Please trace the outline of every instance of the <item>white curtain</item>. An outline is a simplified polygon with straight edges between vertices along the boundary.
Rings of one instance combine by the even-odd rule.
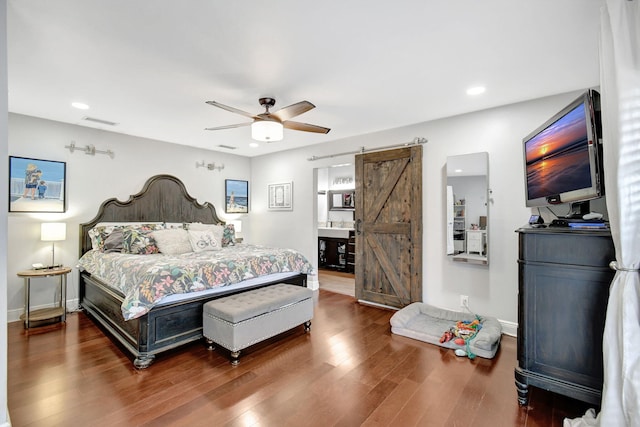
[[[607,206],[616,252],[616,260],[613,266],[617,271],[611,286],[603,338],[604,382],[600,414],[590,410],[582,418],[564,421],[564,426],[640,426],[640,192],[640,0],[607,0],[601,16],[600,72],[602,103],[604,164]]]

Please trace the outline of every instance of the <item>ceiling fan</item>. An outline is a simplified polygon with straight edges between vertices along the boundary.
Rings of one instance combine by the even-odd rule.
[[[254,119],[250,122],[210,128],[204,130],[218,130],[242,127],[251,125],[252,129],[252,138],[260,141],[271,142],[283,139],[283,128],[301,131],[328,134],[330,128],[289,120],[310,110],[316,106],[307,101],[302,101],[282,108],[274,112],[269,111],[276,103],[275,98],[265,97],[259,99],[259,104],[265,108],[265,112],[255,115],[248,112],[213,101],[206,101],[207,104],[235,113]]]

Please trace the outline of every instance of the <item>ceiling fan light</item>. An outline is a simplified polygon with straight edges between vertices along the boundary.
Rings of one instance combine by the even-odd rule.
[[[252,135],[252,139],[267,142],[278,141],[283,139],[283,125],[277,121],[267,120],[257,120],[252,123],[251,127]]]

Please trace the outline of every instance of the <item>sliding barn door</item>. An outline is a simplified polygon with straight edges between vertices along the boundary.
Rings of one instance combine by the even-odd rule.
[[[394,307],[403,307],[413,302],[422,301],[422,145],[404,148],[357,155],[356,162],[356,299]]]

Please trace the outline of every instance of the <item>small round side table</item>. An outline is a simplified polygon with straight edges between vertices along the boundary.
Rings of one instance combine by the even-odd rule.
[[[30,322],[38,322],[50,319],[60,318],[60,321],[66,322],[66,305],[67,275],[73,270],[68,267],[59,267],[50,269],[28,270],[22,271],[17,273],[18,276],[24,279],[25,289],[25,313],[19,317],[23,320],[25,328],[30,328]],[[51,276],[57,276],[60,290],[60,299],[58,307],[48,308],[31,311],[30,306],[30,295],[31,279],[49,277]]]

